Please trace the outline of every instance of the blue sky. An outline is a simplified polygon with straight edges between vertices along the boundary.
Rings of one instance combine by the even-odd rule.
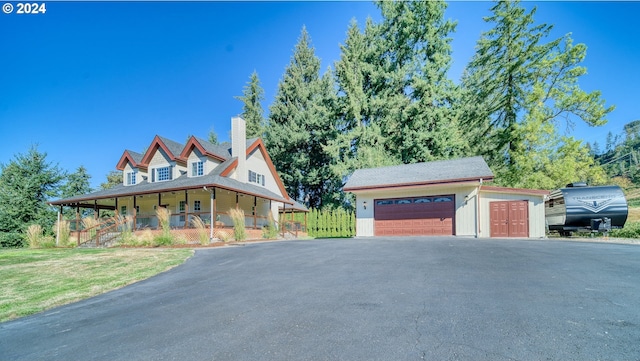
[[[183,143],[190,134],[205,138],[213,127],[221,141],[227,140],[231,117],[242,112],[242,103],[236,100],[254,70],[258,72],[265,94],[264,110],[268,110],[302,27],[306,26],[324,71],[339,58],[339,44],[343,42],[351,18],[363,24],[367,18],[380,19],[378,8],[368,2],[48,2],[46,13],[25,15],[0,13],[0,111],[0,163],[6,164],[18,153],[25,153],[33,143],[64,170],[73,171],[80,165],[85,166],[92,177],[92,186],[97,187],[116,164],[125,149],[142,152],[158,134]],[[640,118],[638,85],[640,81],[640,27],[634,25],[640,10],[640,2],[525,2],[526,7],[537,6],[536,22],[554,24],[553,39],[571,31],[575,43],[585,43],[588,48],[585,63],[589,73],[579,81],[585,91],[600,90],[608,105],[617,106],[605,127],[591,128],[579,123],[566,133],[589,142],[597,141],[604,147],[606,132],[621,133],[624,124]],[[489,15],[490,1],[450,2],[446,17],[458,21],[457,31],[452,35],[454,64],[449,72],[456,82],[470,58],[481,32],[490,28],[481,18]]]

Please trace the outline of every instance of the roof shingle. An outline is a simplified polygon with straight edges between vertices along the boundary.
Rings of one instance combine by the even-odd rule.
[[[344,191],[372,188],[378,188],[408,185],[413,185],[480,179],[488,180],[493,179],[493,174],[487,164],[481,156],[462,158],[457,159],[399,165],[376,168],[360,169],[355,171],[344,186]]]

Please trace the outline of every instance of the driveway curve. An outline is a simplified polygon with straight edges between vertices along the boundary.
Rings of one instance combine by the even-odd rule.
[[[381,238],[275,242],[199,250],[185,264],[152,278],[100,296],[35,315],[0,324],[0,360],[436,360],[640,360],[640,246],[534,240],[496,240],[447,237],[417,238]]]

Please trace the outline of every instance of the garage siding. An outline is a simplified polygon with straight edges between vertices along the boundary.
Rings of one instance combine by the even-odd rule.
[[[480,191],[480,218],[481,220],[479,237],[491,237],[490,230],[491,225],[490,220],[490,203],[498,201],[507,201],[528,200],[529,228],[529,238],[541,238],[545,237],[545,224],[544,205],[543,196],[530,195],[510,193],[502,193],[486,192]]]
[[[455,195],[455,234],[461,236],[474,236],[476,229],[475,207],[477,207],[475,195],[476,186],[460,186],[456,187],[444,186],[433,186],[428,189],[411,189],[375,191],[362,191],[357,193],[356,208],[356,231],[358,236],[374,236],[374,199],[393,198],[418,197],[422,196],[451,195]],[[465,197],[467,197],[467,201],[465,203]],[[366,210],[364,204],[366,201]]]

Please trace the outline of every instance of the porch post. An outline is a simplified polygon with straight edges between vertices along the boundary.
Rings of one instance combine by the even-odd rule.
[[[254,196],[254,202],[253,213],[254,229],[257,229],[257,198],[258,197]]]
[[[77,244],[79,247],[80,243],[80,220],[79,205],[77,205],[76,208],[76,222],[77,240]]]
[[[118,207],[118,199],[119,198],[115,197],[115,216],[117,217],[120,213]]]
[[[282,224],[280,224],[282,233],[283,238],[285,235],[285,227],[284,223],[286,222],[286,203],[283,203],[283,211]]]
[[[57,226],[56,237],[56,247],[60,246],[59,245],[60,224],[61,220],[62,206],[60,206],[60,207],[57,214],[57,223],[56,228]]]
[[[137,210],[137,206],[136,197],[134,194],[133,199],[133,223],[132,227],[134,231],[136,230],[136,226]]]
[[[213,238],[215,221],[214,214],[215,216],[215,188],[213,188],[210,192],[210,218],[211,216],[210,225],[210,243],[213,242]]]
[[[188,228],[189,220],[189,207],[188,196],[188,192],[189,191],[185,190],[185,219],[184,228],[186,229]]]
[[[94,200],[94,218],[97,220],[99,217],[99,212],[97,208],[97,200]]]
[[[240,208],[239,207],[239,194],[240,193],[236,192],[236,209]]]

